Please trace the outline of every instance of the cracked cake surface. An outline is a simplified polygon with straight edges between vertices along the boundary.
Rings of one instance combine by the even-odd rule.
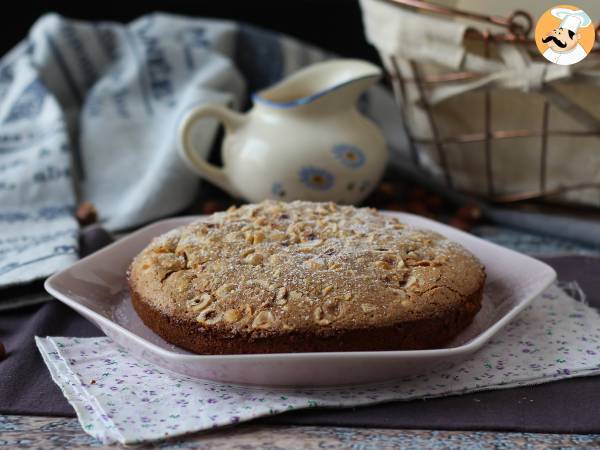
[[[485,272],[479,261],[464,248],[431,231],[406,226],[395,217],[367,208],[358,208],[327,203],[265,201],[214,214],[155,238],[131,263],[128,276],[134,307],[145,323],[168,341],[199,353],[231,353],[411,349],[441,346],[467,326],[480,308]]]

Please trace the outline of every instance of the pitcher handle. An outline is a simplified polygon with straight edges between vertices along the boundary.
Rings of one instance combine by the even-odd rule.
[[[188,112],[182,121],[179,130],[179,147],[180,153],[189,166],[201,176],[222,189],[235,196],[239,195],[237,191],[231,184],[225,168],[221,168],[210,163],[200,157],[193,147],[191,136],[191,131],[195,123],[202,118],[212,117],[217,119],[224,125],[226,133],[231,133],[244,122],[244,116],[218,104],[208,104],[198,106]]]

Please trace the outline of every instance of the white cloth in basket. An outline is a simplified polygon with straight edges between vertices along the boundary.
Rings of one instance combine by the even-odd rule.
[[[442,15],[426,14],[378,0],[360,0],[367,39],[377,48],[387,69],[393,73],[397,69],[405,80],[404,95],[399,100],[402,104],[407,127],[412,136],[418,140],[432,140],[434,135],[431,123],[423,107],[422,96],[432,105],[435,122],[441,138],[482,133],[485,129],[483,91],[492,91],[492,131],[513,130],[541,130],[544,100],[552,105],[549,119],[549,130],[600,131],[600,118],[596,106],[600,101],[600,59],[589,57],[574,66],[564,66],[548,63],[541,58],[534,61],[525,47],[508,43],[491,45],[492,57],[484,57],[481,45],[475,45],[463,39],[467,26],[474,27],[474,22],[465,22]],[[505,194],[538,190],[540,186],[540,166],[541,138],[535,135],[527,138],[493,140],[492,155],[495,194]],[[600,182],[600,138],[571,135],[548,138],[547,149],[546,186],[550,188],[584,182]],[[445,143],[444,148],[455,188],[487,194],[488,188],[482,139],[464,143]],[[422,165],[435,175],[442,176],[440,160],[436,150],[431,144],[417,143]],[[421,93],[414,76],[438,76],[450,72],[471,72],[479,76],[443,83],[429,83]],[[587,189],[566,194],[560,199],[600,206],[600,189]]]

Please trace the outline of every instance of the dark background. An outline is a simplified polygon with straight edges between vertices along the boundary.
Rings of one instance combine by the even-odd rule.
[[[66,1],[62,0],[28,1],[12,0],[10,4],[10,11],[5,12],[0,29],[0,55],[4,54],[25,37],[33,23],[44,13],[55,12],[68,17],[89,20],[103,20],[128,22],[144,14],[159,11],[192,16],[211,17],[242,21],[288,34],[341,55],[368,59],[377,63],[378,58],[374,49],[365,41],[358,0],[141,0]]]

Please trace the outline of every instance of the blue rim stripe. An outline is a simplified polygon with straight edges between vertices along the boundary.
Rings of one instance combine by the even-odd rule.
[[[370,78],[379,78],[381,74],[377,74],[373,75],[367,75],[344,82],[305,97],[286,102],[279,102],[263,98],[260,95],[262,91],[252,94],[252,99],[255,103],[264,104],[272,107],[286,109],[308,104],[316,100],[321,97],[348,85],[352,83],[364,80]]]

